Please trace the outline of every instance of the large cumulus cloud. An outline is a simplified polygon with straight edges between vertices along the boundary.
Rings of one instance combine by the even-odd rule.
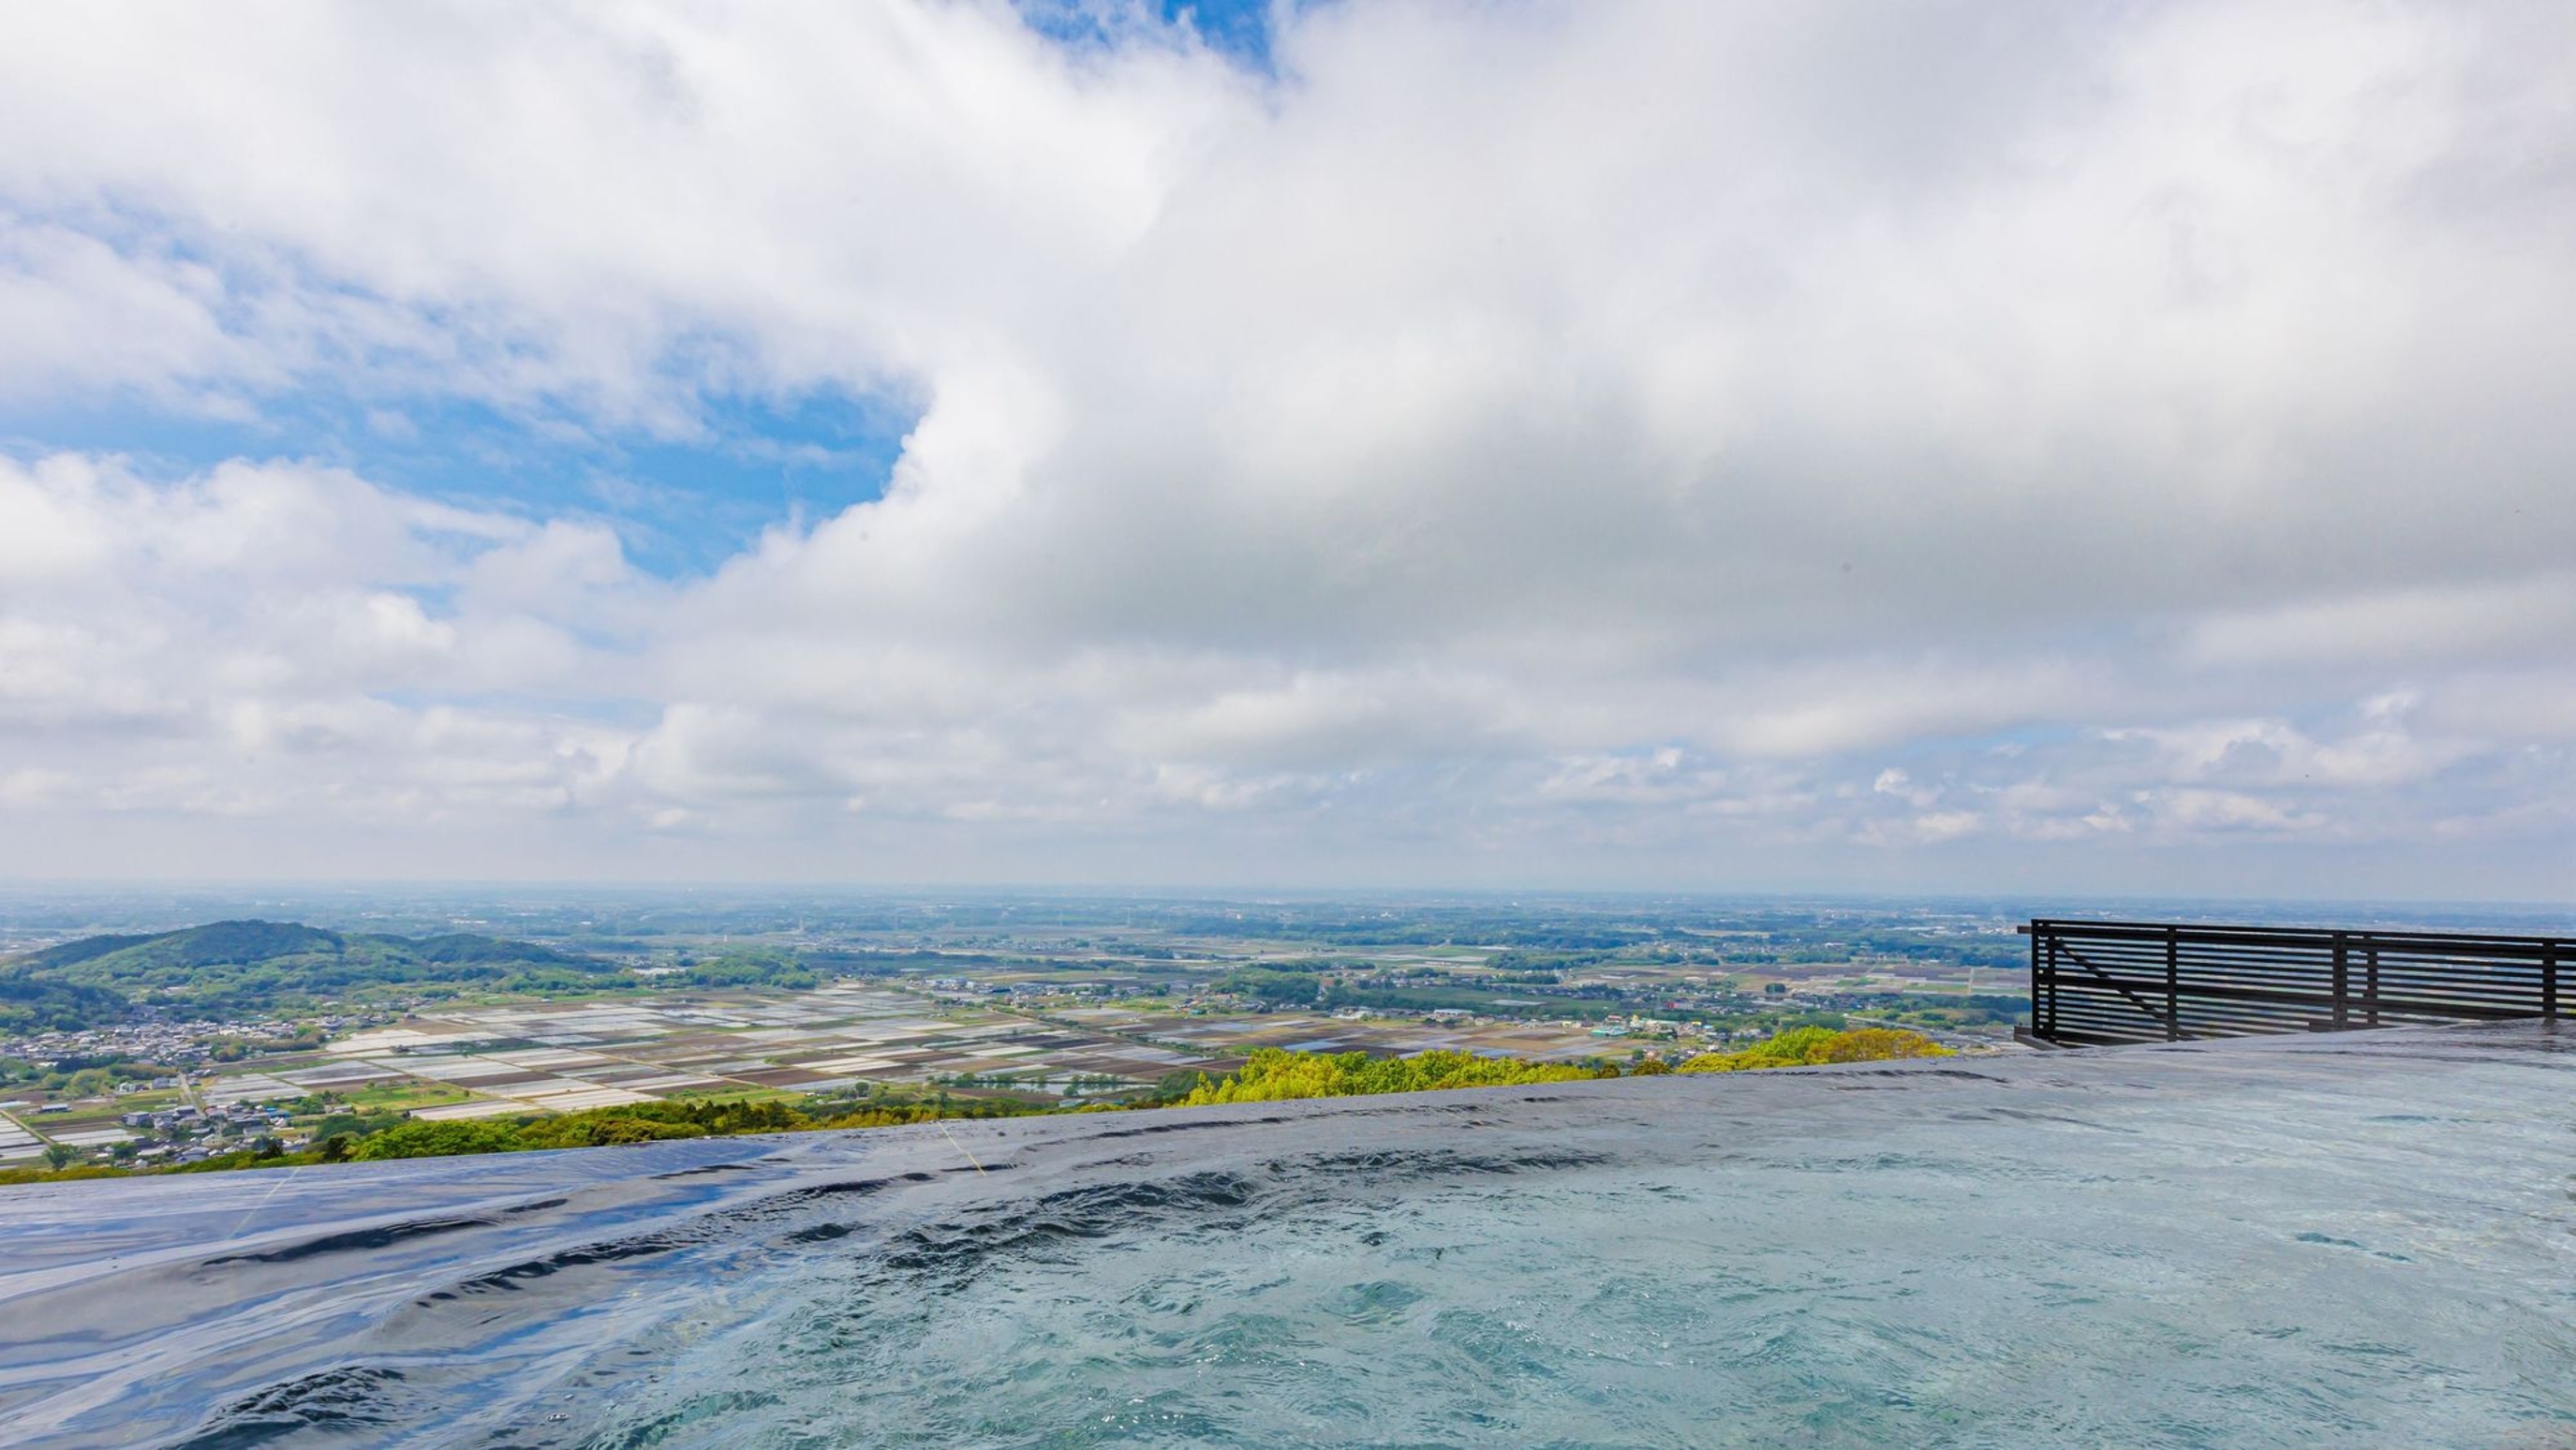
[[[918,410],[884,498],[778,529],[703,579],[641,577],[599,520],[436,503],[280,456],[177,477],[32,446],[0,478],[0,793],[22,817],[102,858],[134,838],[250,841],[307,871],[296,842],[362,840],[361,866],[1006,876],[1857,881],[2564,892],[2576,738],[2576,436],[2560,396],[2576,358],[2576,107],[2561,80],[2576,28],[2543,7],[2203,5],[2097,8],[1356,3],[1280,11],[1265,75],[1143,15],[1107,10],[1106,43],[1059,44],[998,4],[286,11],[255,27],[206,11],[18,12],[0,49],[0,390],[254,416],[320,389],[382,405],[460,397],[551,427],[691,439],[713,397],[844,395]]]

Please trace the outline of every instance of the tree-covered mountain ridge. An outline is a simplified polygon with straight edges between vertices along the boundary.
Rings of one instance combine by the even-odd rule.
[[[540,991],[596,987],[622,974],[618,964],[530,943],[467,933],[450,933],[419,938],[335,931],[302,924],[251,919],[222,921],[150,935],[106,935],[84,938],[0,962],[0,1032],[67,1030],[117,1020],[142,1003],[209,1015],[346,1001],[380,988]]]

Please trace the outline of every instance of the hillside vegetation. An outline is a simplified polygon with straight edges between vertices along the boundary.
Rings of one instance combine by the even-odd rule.
[[[0,1031],[74,1030],[119,1021],[145,1003],[183,1015],[218,1016],[364,1000],[372,991],[397,986],[422,996],[467,989],[511,992],[592,989],[626,980],[618,965],[533,944],[462,933],[419,938],[342,933],[299,924],[246,920],[219,922],[156,935],[91,937],[0,963]]]
[[[1596,1069],[1568,1064],[1544,1063],[1439,1050],[1401,1058],[1376,1058],[1359,1051],[1330,1054],[1280,1049],[1260,1049],[1253,1052],[1243,1068],[1220,1080],[1205,1081],[1180,1101],[1189,1106],[1546,1083],[1586,1079],[1603,1075]]]
[[[0,1036],[20,1036],[62,1031],[77,1031],[125,1019],[131,1012],[131,1005],[122,995],[104,988],[47,980],[0,968]]]
[[[1203,1080],[1179,1102],[1187,1106],[1549,1083],[1620,1075],[1617,1068],[1487,1057],[1452,1051],[1431,1051],[1404,1058],[1375,1058],[1363,1052],[1323,1053],[1259,1048],[1239,1071],[1220,1080]],[[1846,1030],[1806,1027],[1788,1031],[1738,1052],[1702,1054],[1673,1069],[1649,1060],[1630,1071],[1699,1073],[1947,1056],[1951,1051],[1918,1032],[1880,1028]]]
[[[1733,1052],[1704,1054],[1682,1063],[1675,1071],[1686,1073],[1728,1072],[1769,1068],[1951,1056],[1953,1052],[1918,1032],[1872,1027],[1840,1031],[1810,1026],[1783,1032],[1745,1049]]]

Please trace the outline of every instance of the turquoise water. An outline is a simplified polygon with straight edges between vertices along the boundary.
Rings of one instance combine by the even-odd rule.
[[[0,1434],[72,1444],[881,1445],[2576,1444],[2575,1038],[2518,1025],[1689,1079],[762,1140],[8,1191],[0,1207]]]

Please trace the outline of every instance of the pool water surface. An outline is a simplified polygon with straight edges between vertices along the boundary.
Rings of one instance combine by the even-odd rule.
[[[0,1189],[0,1435],[61,1444],[582,1446],[2576,1444],[2576,1035],[2516,1024],[1135,1114]]]

